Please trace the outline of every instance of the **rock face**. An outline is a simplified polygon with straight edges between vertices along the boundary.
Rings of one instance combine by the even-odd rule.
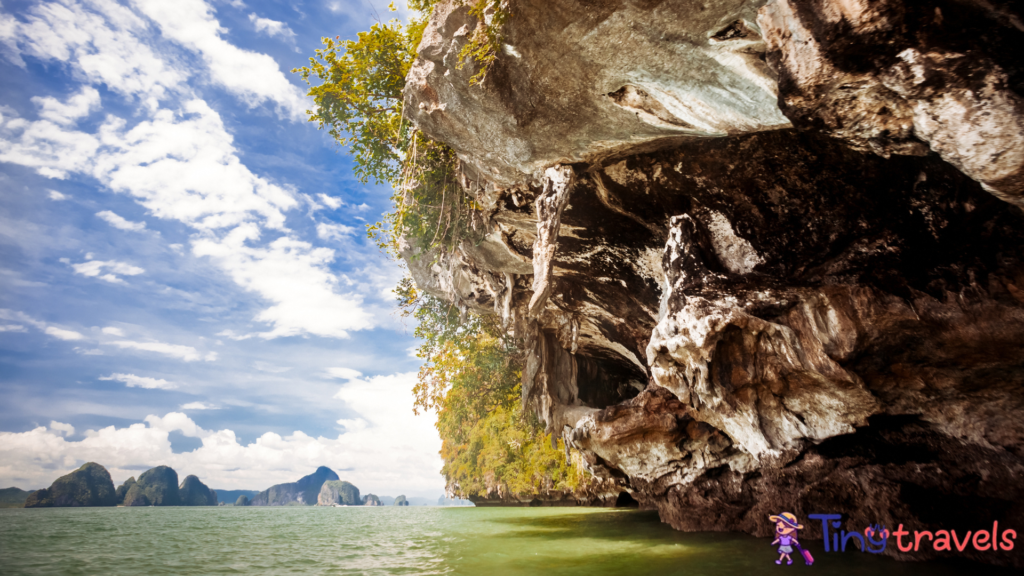
[[[362,504],[365,506],[383,506],[379,497],[373,494],[368,494],[362,497]]]
[[[395,498],[394,506],[409,506],[409,502],[404,495],[400,495]]]
[[[276,485],[254,496],[250,501],[250,506],[273,506],[286,505],[293,503],[308,505],[314,505],[317,501],[324,482],[339,479],[336,473],[327,467],[321,466],[313,474],[305,476],[296,482]]]
[[[132,476],[116,489],[115,496],[115,500],[118,505],[120,505],[124,503],[126,496],[128,492],[136,483],[136,479]]]
[[[249,498],[245,495],[240,495],[236,501],[234,505],[237,506],[247,506],[251,503],[250,502]]]
[[[841,513],[847,531],[876,523],[922,530],[966,529],[1024,521],[1024,266],[1024,215],[1020,208],[1020,61],[1009,56],[1024,36],[1020,15],[1007,3],[774,2],[748,7],[706,3],[699,19],[670,18],[660,12],[670,2],[566,9],[523,0],[507,28],[509,46],[481,86],[468,87],[453,58],[475,22],[454,6],[436,8],[408,82],[405,107],[420,129],[460,153],[463,187],[476,198],[480,236],[447,255],[404,254],[418,287],[468,310],[502,316],[527,351],[522,400],[602,477],[681,530],[737,530],[768,537],[770,513]],[[602,64],[592,51],[598,43],[618,47],[640,71],[659,65],[663,47],[673,44],[679,56],[658,86],[700,86],[715,93],[738,68],[700,67],[693,50],[727,63],[764,58],[774,71],[757,76],[796,131],[762,111],[721,129],[660,139],[638,126],[656,116],[650,94],[669,111],[668,98],[647,84],[653,72],[624,74],[621,81],[647,93],[624,91],[618,101],[637,107],[633,128],[600,102],[618,55]],[[967,550],[956,555],[1021,566],[1024,556]],[[709,105],[689,110],[708,126],[717,126],[723,109]],[[563,60],[585,69],[554,82]],[[668,26],[704,27],[702,34],[661,33]],[[821,538],[821,523],[805,522],[807,538]],[[716,39],[746,43],[725,53]],[[614,28],[632,17],[651,26]],[[911,559],[934,554],[922,548]]]
[[[759,55],[765,49],[756,23],[759,0],[713,0],[697,9],[687,0],[666,0],[655,4],[615,0],[597,5],[570,0],[528,1],[515,2],[513,18],[506,24],[504,53],[491,68],[483,89],[467,82],[477,71],[471,64],[459,69],[458,55],[478,21],[469,14],[469,4],[443,2],[435,9],[418,50],[419,57],[408,76],[405,96],[407,115],[429,134],[444,134],[444,141],[488,180],[506,187],[533,178],[555,163],[592,161],[641,145],[788,127],[791,123],[777,108],[774,75]]]
[[[362,505],[363,501],[360,497],[359,489],[347,481],[331,480],[323,483],[317,499],[317,505],[324,506],[338,505],[355,506]]]
[[[90,461],[73,472],[57,479],[49,488],[36,491],[28,495],[24,508],[47,507],[111,506],[116,505],[115,496],[115,489],[109,473],[104,467]]]
[[[210,489],[204,484],[194,475],[188,475],[179,487],[179,496],[180,504],[184,506],[217,506],[218,502],[216,492]]]
[[[143,473],[139,478],[136,484],[130,487],[125,495],[124,506],[177,506],[182,504],[179,491],[178,478],[176,471],[167,466],[158,466]]]

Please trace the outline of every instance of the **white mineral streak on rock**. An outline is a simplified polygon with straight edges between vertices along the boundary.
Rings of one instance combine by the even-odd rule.
[[[536,199],[537,217],[537,229],[533,252],[533,293],[528,310],[530,317],[537,317],[544,306],[551,290],[550,282],[562,212],[567,204],[572,187],[574,176],[571,166],[556,166],[548,169],[545,173],[545,181],[544,192]]]
[[[705,223],[711,235],[711,242],[720,261],[729,271],[738,274],[748,274],[759,264],[763,263],[763,259],[754,249],[748,241],[736,235],[729,220],[720,212],[711,211],[710,222]]]

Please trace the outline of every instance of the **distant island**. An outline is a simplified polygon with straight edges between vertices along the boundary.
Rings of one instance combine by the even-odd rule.
[[[34,491],[28,491],[15,487],[0,489],[0,508],[22,507],[27,508],[61,507],[136,506],[354,506],[409,506],[411,501],[402,494],[395,498],[370,494],[361,497],[358,487],[347,481],[341,480],[335,472],[326,466],[320,466],[312,473],[294,482],[275,485],[261,492],[253,490],[212,490],[195,475],[189,475],[179,484],[177,471],[167,466],[157,466],[142,473],[137,479],[133,476],[116,488],[107,469],[98,463],[88,462],[76,470],[55,480],[50,487]],[[437,505],[452,505],[442,496]],[[415,498],[418,504],[428,505],[427,499]]]

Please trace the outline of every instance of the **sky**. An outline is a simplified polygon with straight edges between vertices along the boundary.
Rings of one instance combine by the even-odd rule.
[[[40,488],[89,460],[105,465],[117,484],[155,465],[170,465],[183,477],[193,473],[212,488],[261,490],[328,466],[366,492],[436,497],[443,492],[438,437],[432,415],[413,415],[411,390],[419,366],[411,327],[397,313],[391,291],[404,272],[366,239],[365,227],[389,207],[390,190],[354,179],[351,158],[306,118],[311,105],[301,78],[289,70],[306,64],[324,35],[351,38],[377,20],[390,18],[386,0],[64,0],[30,1],[0,0],[0,347],[0,487]]]

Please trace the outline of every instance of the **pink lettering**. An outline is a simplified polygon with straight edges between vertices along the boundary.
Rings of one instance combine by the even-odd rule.
[[[951,532],[953,540],[958,551],[962,552],[970,540],[972,531],[968,531],[962,543],[957,539],[956,531],[952,530]]]
[[[1008,529],[1003,532],[1002,537],[1002,542],[1001,549],[1005,551],[1010,551],[1014,549],[1014,543],[1010,540],[1016,538],[1017,534],[1015,530],[1011,529]]]
[[[898,549],[902,552],[910,552],[914,545],[908,543],[907,547],[904,548],[902,544],[902,536],[909,535],[909,532],[903,529],[903,524],[900,524],[897,530],[893,533],[897,538],[897,543]]]
[[[951,550],[949,541],[950,537],[948,530],[938,530],[935,535],[935,540],[933,543],[934,550],[939,551],[947,551]]]
[[[979,551],[986,551],[990,547],[988,543],[990,536],[989,532],[983,531],[977,531],[972,541],[974,548]],[[979,537],[981,538],[979,543]]]
[[[914,531],[915,538],[914,547],[913,546],[914,551],[918,551],[921,538],[927,536],[930,542],[932,540],[933,536],[932,532],[928,531]]]

